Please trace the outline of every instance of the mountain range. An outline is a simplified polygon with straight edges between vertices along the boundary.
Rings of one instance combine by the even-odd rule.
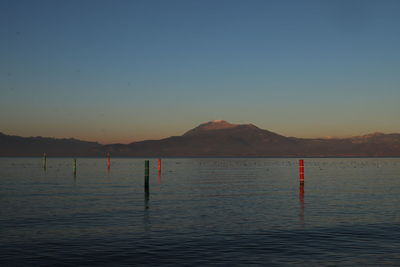
[[[344,157],[353,156],[400,156],[400,134],[390,134],[376,133],[348,138],[306,138],[286,137],[270,131],[261,129],[252,124],[234,124],[221,120],[203,123],[180,136],[174,136],[158,140],[148,140],[124,144],[114,144],[102,145],[96,142],[90,142],[73,139],[61,139],[38,137],[23,137],[7,135],[0,133],[0,156],[40,156],[45,152],[50,156],[104,156],[108,151],[114,156],[154,157],[217,156],[226,156],[249,157],[255,156],[284,157],[333,157],[340,156]]]

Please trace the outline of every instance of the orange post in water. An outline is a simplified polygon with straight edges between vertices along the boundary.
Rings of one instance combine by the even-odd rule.
[[[303,185],[304,183],[304,160],[299,160],[299,174],[300,184]]]
[[[161,170],[161,159],[158,159],[158,171],[160,174]]]
[[[110,158],[110,154],[108,151],[107,156],[107,167],[109,170],[111,165]]]

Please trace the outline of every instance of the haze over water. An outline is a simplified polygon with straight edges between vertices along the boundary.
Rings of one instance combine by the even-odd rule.
[[[143,191],[144,171],[144,159],[130,158],[111,159],[111,170],[107,171],[105,158],[78,158],[77,175],[72,174],[72,158],[48,158],[46,172],[42,167],[41,158],[2,158],[0,165],[0,251],[0,263],[7,266],[18,265],[51,265],[55,264],[76,265],[131,265],[135,264],[172,265],[209,265],[214,264],[288,266],[398,266],[400,262],[400,178],[400,158],[347,158],[305,159],[305,187],[300,189],[298,179],[298,159],[290,158],[164,158],[161,176],[157,175],[156,160],[150,161],[150,197],[146,199]]]

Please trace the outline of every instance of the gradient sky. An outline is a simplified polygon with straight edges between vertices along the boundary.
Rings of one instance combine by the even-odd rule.
[[[388,133],[400,131],[400,1],[349,1],[309,1],[203,0],[83,1],[35,1],[1,0],[0,6],[0,131],[7,134],[27,136],[71,137],[108,143],[133,141],[179,135],[205,121],[222,119],[235,123],[252,123],[262,128],[288,136],[309,137],[359,135],[377,131]]]

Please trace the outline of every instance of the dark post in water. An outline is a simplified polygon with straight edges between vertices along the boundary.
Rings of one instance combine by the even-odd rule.
[[[158,172],[161,173],[161,159],[158,159]]]
[[[43,169],[46,170],[47,164],[47,157],[46,153],[44,153],[43,158]]]
[[[146,195],[149,194],[149,160],[146,160],[145,163],[145,176],[144,187]]]
[[[299,184],[304,185],[304,160],[299,160],[299,170],[300,178],[299,176],[300,182],[301,183]]]
[[[73,161],[73,171],[74,177],[76,174],[76,169],[77,165],[76,162],[76,158],[74,158]]]

